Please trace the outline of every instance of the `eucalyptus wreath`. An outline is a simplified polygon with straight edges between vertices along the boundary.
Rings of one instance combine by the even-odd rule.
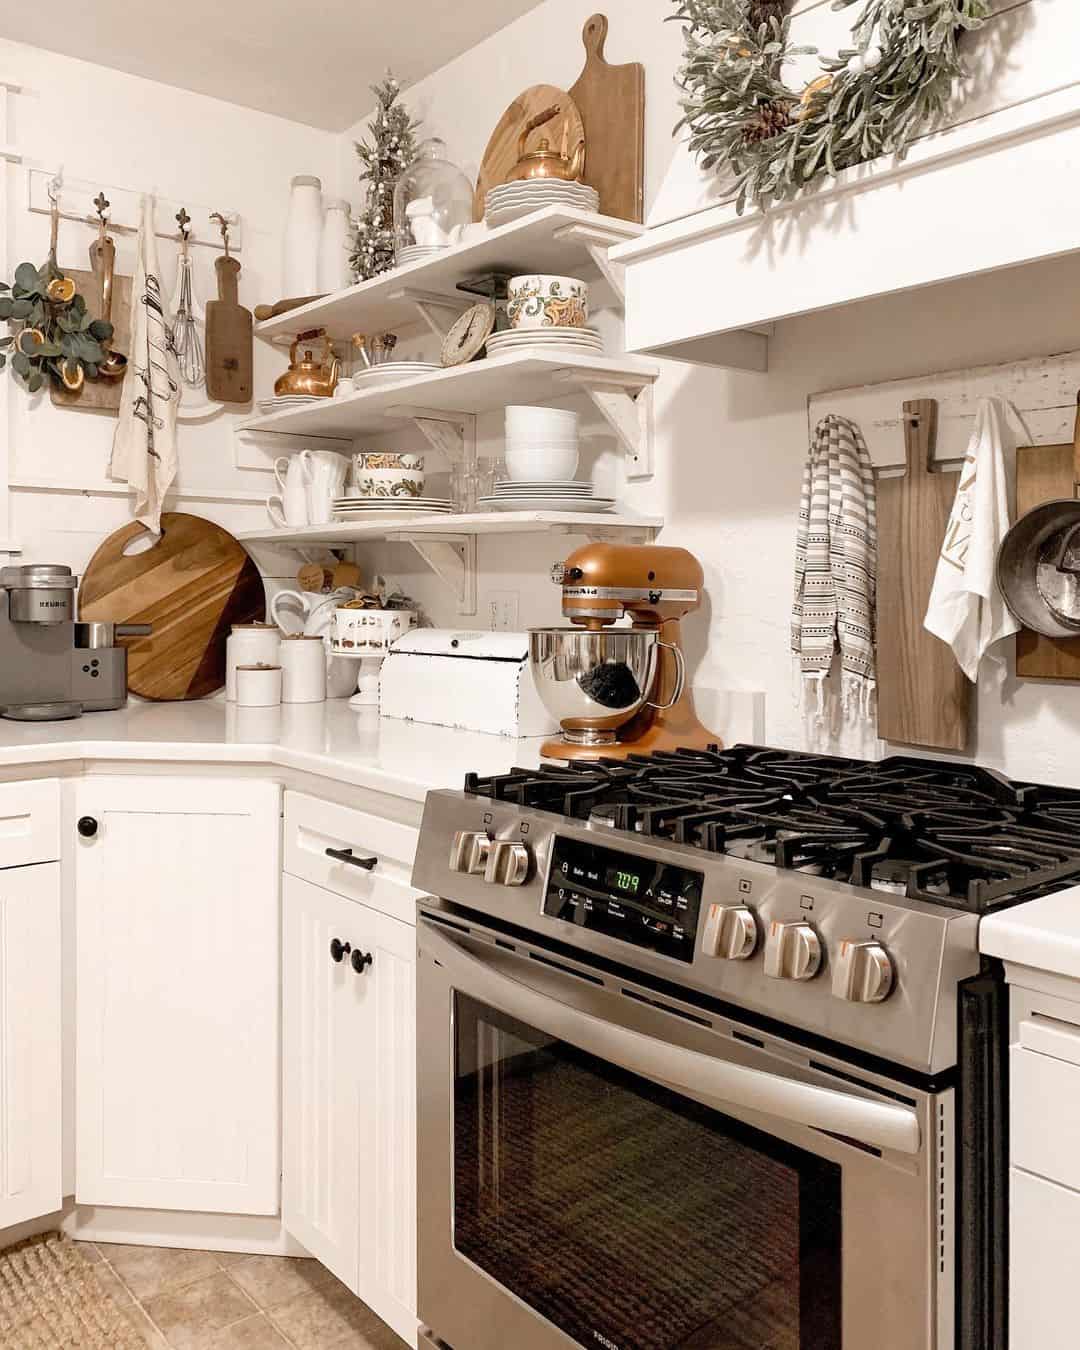
[[[688,127],[690,148],[705,170],[717,168],[732,175],[728,198],[741,214],[748,202],[764,209],[776,201],[788,199],[822,175],[831,175],[884,154],[902,155],[914,137],[944,114],[956,78],[965,73],[959,47],[961,35],[981,27],[990,13],[989,0],[867,0],[852,29],[852,46],[831,57],[792,42],[789,0],[674,0],[677,12],[670,17],[684,24],[685,54],[676,80],[684,92],[679,129]],[[798,92],[783,83],[783,69],[794,57],[817,54],[822,72]],[[850,8],[858,0],[833,0],[833,10]]]

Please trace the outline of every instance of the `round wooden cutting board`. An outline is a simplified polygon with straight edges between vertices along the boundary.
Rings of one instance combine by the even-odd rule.
[[[474,197],[474,221],[484,220],[486,195],[489,189],[505,182],[518,162],[518,140],[526,123],[552,106],[558,105],[561,111],[549,122],[533,133],[527,145],[527,150],[534,150],[541,138],[546,138],[553,149],[561,151],[565,127],[568,153],[572,158],[574,148],[585,136],[583,121],[576,104],[568,92],[552,85],[536,85],[527,89],[512,102],[502,115],[489,141],[480,167]]]
[[[180,512],[162,515],[162,538],[152,548],[126,555],[124,549],[149,531],[136,521],[110,535],[94,554],[83,575],[79,599],[79,616],[82,620],[152,624],[154,632],[149,638],[129,639],[129,689],[143,698],[159,701],[193,700],[212,694],[225,685],[227,640],[232,625],[265,619],[265,591],[257,569],[237,539],[209,520]]]

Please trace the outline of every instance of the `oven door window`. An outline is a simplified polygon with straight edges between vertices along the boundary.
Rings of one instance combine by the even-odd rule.
[[[461,1254],[581,1345],[619,1350],[841,1350],[841,1167],[623,1071],[458,993],[455,997],[454,1190],[455,1247]]]

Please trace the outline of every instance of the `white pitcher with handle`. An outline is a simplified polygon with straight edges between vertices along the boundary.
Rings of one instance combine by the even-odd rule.
[[[274,462],[273,471],[280,493],[267,499],[267,509],[272,523],[278,528],[302,527],[310,523],[308,505],[308,493],[311,477],[311,465],[304,457],[307,452],[292,456],[281,456]]]
[[[345,482],[350,466],[350,460],[344,455],[331,451],[319,451],[305,450],[297,457],[304,463],[307,476],[307,499],[308,523],[314,525],[330,523],[334,519],[333,501],[343,495]]]
[[[360,593],[353,588],[345,587],[328,594],[283,590],[276,593],[271,600],[270,613],[273,622],[286,634],[303,633],[322,637],[327,655],[327,697],[331,699],[348,697],[356,689],[356,668],[353,660],[336,656],[331,652],[329,636],[334,614],[338,606],[356,598]]]

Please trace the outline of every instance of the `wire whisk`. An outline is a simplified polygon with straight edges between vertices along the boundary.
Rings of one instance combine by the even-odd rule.
[[[195,310],[191,260],[189,252],[189,232],[186,212],[182,210],[178,215],[181,237],[172,343],[177,360],[181,379],[186,386],[193,388],[203,385],[206,373],[203,345],[199,330],[199,323]]]

